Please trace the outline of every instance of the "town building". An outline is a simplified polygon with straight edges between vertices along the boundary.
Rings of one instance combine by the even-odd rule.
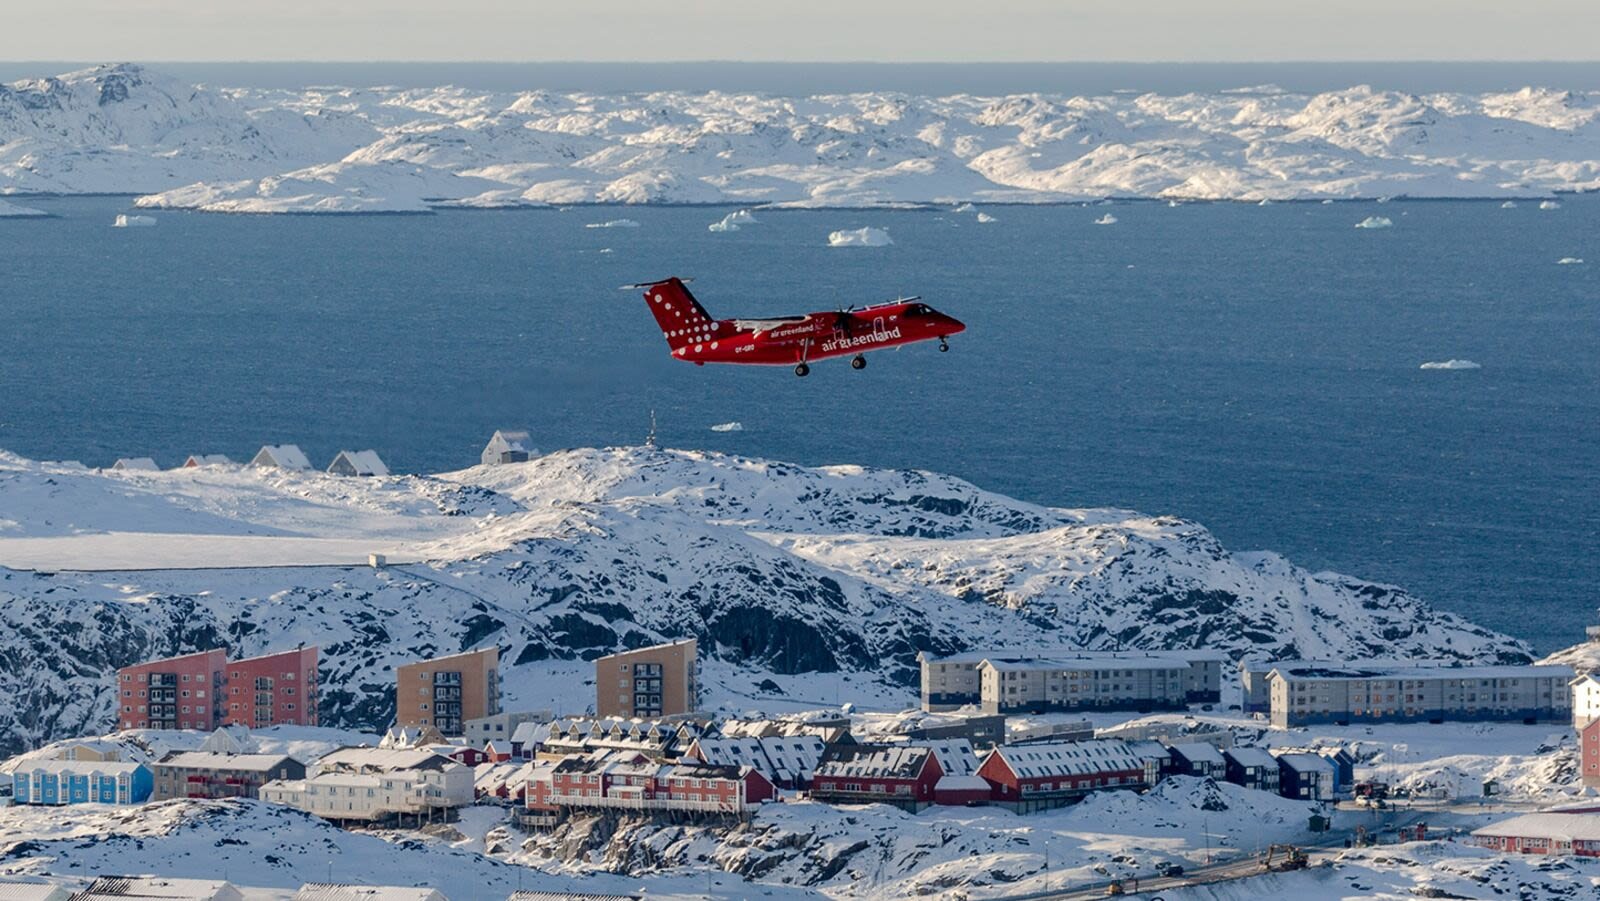
[[[1337,778],[1334,765],[1319,754],[1304,752],[1276,753],[1279,770],[1279,794],[1287,798],[1322,802],[1335,800]]]
[[[533,760],[544,747],[552,731],[554,721],[528,720],[517,725],[510,738],[511,752],[514,759]]]
[[[654,759],[675,759],[681,757],[697,738],[715,733],[709,719],[682,717],[654,720],[614,718],[586,718],[561,718],[553,722],[537,756],[548,759],[612,750],[638,752]]]
[[[6,773],[0,772],[0,808],[12,806],[14,802],[14,783],[13,778],[10,773]],[[0,901],[5,901],[1,897]]]
[[[532,778],[527,785],[526,807],[551,811],[590,808],[699,815],[744,816],[760,804],[777,798],[776,787],[753,767],[719,766],[696,762],[663,763],[633,751],[599,751],[586,755],[569,757],[549,767],[547,780]]]
[[[503,712],[488,716],[465,719],[463,726],[463,736],[467,743],[482,746],[491,741],[509,742],[524,723],[532,722],[538,724],[548,723],[554,718],[552,712],[548,710],[531,711]]]
[[[319,759],[304,779],[268,782],[258,790],[262,801],[291,806],[334,821],[379,821],[395,816],[438,817],[447,818],[453,809],[472,804],[475,798],[473,769],[425,749],[393,750],[348,746]]]
[[[771,736],[752,738],[696,737],[682,757],[686,760],[695,760],[715,766],[750,767],[760,772],[770,781],[780,788],[803,790],[809,787],[826,748],[821,738],[813,735]]]
[[[85,889],[71,896],[72,901],[110,901],[116,899],[159,899],[163,901],[243,901],[244,896],[237,887],[224,880],[182,878],[163,876],[114,876],[97,878]]]
[[[417,662],[396,669],[396,723],[401,726],[433,726],[446,736],[462,736],[467,721],[500,714],[499,647],[488,648]]]
[[[234,463],[228,456],[221,454],[194,454],[186,458],[180,468],[195,468],[203,466],[230,466]]]
[[[259,798],[260,787],[270,781],[303,779],[306,774],[306,765],[289,756],[270,754],[235,754],[206,751],[171,752],[150,767],[153,777],[153,800],[160,801],[183,798]]]
[[[267,445],[262,447],[249,463],[253,466],[273,467],[291,470],[312,470],[309,459],[297,445],[291,444]]]
[[[213,649],[120,668],[117,674],[119,701],[118,725],[120,729],[186,729],[211,730],[222,721],[224,697],[222,693],[226,678],[226,652],[222,649]]]
[[[697,640],[686,639],[597,658],[595,662],[596,682],[596,714],[601,717],[613,716],[646,718],[668,716],[693,712],[698,707],[697,668]]]
[[[42,883],[5,881],[0,883],[0,901],[70,901],[72,893],[62,886]]]
[[[1083,741],[1095,738],[1095,729],[1092,723],[1086,719],[1066,722],[1027,722],[1010,725],[1006,729],[1003,743],[1014,744],[1033,742],[1072,741]]]
[[[496,465],[521,462],[526,462],[534,452],[528,431],[519,430],[498,430],[492,436],[481,453],[481,465]]]
[[[1389,722],[1505,721],[1570,721],[1572,668],[1568,666],[1503,666],[1389,667],[1304,665],[1292,663],[1279,665],[1268,674],[1271,723],[1278,729],[1305,725]]]
[[[945,773],[933,748],[923,745],[898,744],[864,745],[835,747],[827,751],[813,776],[810,797],[817,801],[834,804],[859,804],[882,803],[916,812],[936,803],[935,790]]]
[[[1136,755],[1125,742],[1114,740],[1083,741],[1001,746],[989,752],[976,773],[990,783],[994,802],[1020,812],[1029,812],[1074,803],[1093,791],[1124,789],[1138,790],[1154,784],[1159,778],[1154,762]]]
[[[1600,787],[1600,678],[1591,673],[1579,676],[1570,682],[1573,726],[1577,732],[1580,756],[1580,774],[1583,785],[1587,787]]]
[[[1226,765],[1225,780],[1246,788],[1278,794],[1280,790],[1280,769],[1278,761],[1266,749],[1252,747],[1248,748],[1231,748],[1222,752]]]
[[[1214,745],[1203,742],[1191,742],[1172,745],[1170,749],[1172,755],[1174,772],[1178,774],[1223,781],[1226,777],[1227,765],[1224,756]]]
[[[1472,831],[1474,843],[1494,850],[1514,853],[1600,857],[1600,816],[1593,814],[1544,812],[1513,817]]]
[[[1300,660],[1265,661],[1260,659],[1246,659],[1239,662],[1237,667],[1243,691],[1242,708],[1245,714],[1270,714],[1270,692],[1268,676],[1275,669],[1285,666],[1345,667],[1350,666],[1391,668],[1396,667],[1429,668],[1445,666],[1460,665],[1459,660],[1412,660],[1396,658],[1374,658],[1357,660],[1310,659]]]
[[[1192,703],[1215,702],[1220,697],[1221,671],[1226,657],[1218,651],[1085,651],[1069,649],[977,650],[939,657],[920,653],[923,710],[944,711],[975,704],[988,714],[1089,709],[1122,709],[1142,711],[1180,708]]]
[[[110,468],[114,471],[159,471],[159,467],[151,457],[136,457],[134,458],[118,458]]]
[[[123,746],[116,741],[101,739],[80,739],[57,747],[52,756],[59,760],[92,761],[117,761],[123,758]]]
[[[1177,769],[1171,749],[1160,741],[1149,739],[1124,740],[1129,751],[1145,763],[1147,773],[1153,774],[1155,780],[1175,774]],[[1065,739],[1076,741],[1089,739]]]
[[[385,476],[389,475],[389,470],[375,450],[368,449],[359,451],[340,450],[327,469],[328,473],[341,476],[362,477]]]
[[[225,723],[253,728],[264,728],[280,724],[317,726],[318,674],[318,646],[303,647],[229,662],[227,668]]]
[[[558,891],[519,891],[512,894],[506,901],[643,901],[645,895],[620,895],[587,893],[573,893]]]
[[[85,803],[129,805],[145,803],[153,791],[152,772],[141,763],[125,761],[32,760],[12,771],[14,803],[21,805],[58,806]]]
[[[813,735],[822,739],[826,746],[831,747],[859,743],[851,731],[852,723],[847,715],[817,717],[808,715],[803,717],[732,719],[723,720],[717,727],[717,733],[723,737],[756,737]]]

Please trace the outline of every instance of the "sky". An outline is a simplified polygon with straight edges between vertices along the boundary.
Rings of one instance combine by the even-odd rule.
[[[0,0],[0,60],[266,61],[270,60],[555,61],[878,61],[882,62],[1085,61],[1484,60],[1600,60],[1600,0],[1132,0],[596,0],[113,0]]]

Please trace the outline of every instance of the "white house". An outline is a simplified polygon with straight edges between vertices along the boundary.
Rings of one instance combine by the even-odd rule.
[[[118,458],[110,468],[114,471],[159,471],[159,467],[151,457],[137,457],[135,458]]]
[[[194,468],[203,466],[222,465],[232,465],[233,461],[224,454],[195,454],[189,456],[184,462],[180,468]]]
[[[497,430],[493,435],[482,452],[481,461],[483,465],[494,465],[527,461],[534,452],[528,431]]]
[[[282,780],[267,783],[260,788],[261,801],[289,805],[330,820],[380,820],[392,815],[446,815],[450,810],[475,803],[473,769],[428,750],[395,750],[365,747],[348,747],[333,752],[317,761],[305,780]]]
[[[297,445],[286,444],[284,445],[267,445],[262,447],[251,461],[252,466],[273,467],[295,470],[308,470],[312,469],[309,459]]]
[[[1600,719],[1600,678],[1593,674],[1585,674],[1574,679],[1570,682],[1572,710],[1572,719],[1574,727],[1581,730],[1590,723]]]
[[[327,472],[344,476],[386,476],[390,472],[375,450],[368,449],[360,451],[341,450],[328,467]]]

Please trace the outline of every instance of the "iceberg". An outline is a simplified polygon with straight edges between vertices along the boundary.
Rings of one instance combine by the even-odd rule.
[[[1553,210],[1560,209],[1561,205],[1558,201],[1550,200],[1545,200],[1540,203],[1538,208],[1542,210]]]
[[[979,213],[977,216],[977,222],[982,223],[992,223],[997,221],[996,218],[986,213]]]
[[[1377,216],[1368,217],[1355,225],[1356,228],[1371,229],[1378,229],[1389,228],[1393,226],[1393,221],[1386,217]]]
[[[741,225],[758,224],[758,221],[749,210],[740,210],[728,214],[721,220],[708,226],[708,230],[712,232],[729,232],[738,231]]]
[[[137,215],[118,214],[113,223],[113,227],[147,227],[156,225],[157,220],[153,217]]]
[[[1103,216],[1096,220],[1094,224],[1101,225],[1108,225],[1117,223],[1117,218],[1109,213],[1103,214]]]
[[[1419,368],[1423,370],[1471,370],[1482,369],[1481,365],[1473,361],[1465,359],[1452,359],[1440,362],[1423,362]]]
[[[1518,204],[1513,200],[1507,200],[1500,205],[1500,208],[1505,209],[1512,209],[1517,208]]]
[[[1569,257],[1563,257],[1557,261],[1558,265],[1570,265],[1583,264],[1584,262],[1583,258]]]
[[[715,432],[736,432],[745,430],[742,423],[738,421],[733,421],[714,425],[709,428]]]
[[[594,223],[588,223],[584,226],[591,229],[610,228],[635,228],[639,227],[639,223],[633,220],[624,218],[620,219]]]
[[[10,218],[43,217],[49,215],[42,211],[8,202],[0,198],[0,218]]]
[[[893,243],[886,230],[868,226],[854,230],[841,230],[830,233],[828,237],[828,244],[832,247],[866,247],[885,246]]]

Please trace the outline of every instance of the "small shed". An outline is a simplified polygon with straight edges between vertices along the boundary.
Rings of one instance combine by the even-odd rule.
[[[159,471],[159,467],[151,457],[137,457],[135,458],[120,458],[110,467],[114,471]]]
[[[496,430],[481,454],[482,465],[495,465],[520,462],[526,462],[534,452],[529,433],[522,430]]]
[[[327,472],[344,476],[387,476],[390,472],[375,450],[368,449],[359,451],[341,450],[328,467]]]
[[[975,775],[947,775],[941,777],[935,785],[934,792],[935,804],[950,806],[975,806],[989,803],[994,788],[987,780]]]
[[[189,456],[184,462],[180,468],[195,468],[203,466],[221,466],[232,465],[233,461],[224,454],[195,454]]]
[[[309,460],[297,445],[285,444],[283,445],[267,445],[262,447],[251,461],[252,466],[273,467],[294,470],[312,470]]]

